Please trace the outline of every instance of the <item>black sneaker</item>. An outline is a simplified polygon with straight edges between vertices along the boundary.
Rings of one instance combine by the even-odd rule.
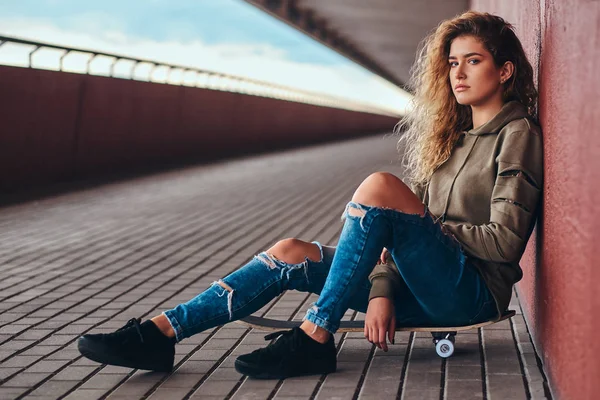
[[[235,369],[242,374],[259,379],[282,379],[295,376],[332,373],[336,371],[336,351],[333,334],[327,343],[322,344],[314,340],[298,327],[288,331],[279,331],[265,336],[265,340],[278,339],[266,347],[238,357],[235,362]]]
[[[164,335],[153,322],[149,320],[140,325],[140,319],[131,319],[125,326],[110,334],[87,334],[81,337],[78,342],[78,349],[81,354],[89,359],[100,363],[154,371],[167,372],[171,371],[174,363],[175,345],[175,340]]]

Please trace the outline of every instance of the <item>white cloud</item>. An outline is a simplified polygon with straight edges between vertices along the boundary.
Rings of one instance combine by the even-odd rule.
[[[46,19],[22,18],[0,18],[0,34],[67,46],[88,49],[221,72],[280,84],[305,90],[328,94],[401,112],[405,109],[409,95],[383,79],[353,65],[323,65],[297,62],[287,59],[285,51],[266,44],[207,44],[199,40],[183,43],[175,41],[156,41],[144,38],[127,36],[123,34],[118,22],[106,25],[97,23],[97,18],[107,19],[95,14],[83,16],[75,25],[82,29],[62,29]],[[0,63],[27,66],[27,49],[8,44],[0,46]],[[56,69],[61,53],[57,51],[41,50],[33,56],[34,67]],[[81,72],[89,59],[85,55],[71,54],[64,59],[66,70]],[[93,72],[107,71],[113,60],[97,58],[91,65]],[[129,73],[132,65],[124,60],[115,65],[116,75]],[[147,73],[150,67],[141,65],[136,70],[137,74]],[[153,75],[158,81],[165,78],[157,69]]]

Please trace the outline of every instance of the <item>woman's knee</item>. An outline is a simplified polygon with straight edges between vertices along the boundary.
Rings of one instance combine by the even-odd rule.
[[[319,247],[316,244],[307,242],[293,238],[287,238],[279,241],[265,252],[280,260],[289,264],[296,264],[304,261],[307,256],[311,261],[320,261],[321,255]]]
[[[423,214],[424,205],[406,184],[403,183],[399,178],[392,174],[387,172],[375,172],[368,176],[357,189],[353,196],[352,201],[366,205],[390,208],[408,213]]]

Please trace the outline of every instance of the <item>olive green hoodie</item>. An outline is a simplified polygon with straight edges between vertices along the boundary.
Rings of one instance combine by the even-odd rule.
[[[478,128],[463,132],[452,151],[450,158],[435,171],[426,187],[418,186],[412,188],[416,195],[428,206],[431,213],[439,218],[444,227],[460,242],[467,257],[467,262],[478,269],[495,299],[500,314],[508,308],[513,285],[523,277],[519,262],[534,225],[543,181],[543,156],[541,130],[529,118],[525,107],[515,100],[505,104],[499,113],[489,121]],[[385,296],[392,298],[400,276],[390,256],[386,263],[377,265],[369,277],[372,283],[370,298]]]

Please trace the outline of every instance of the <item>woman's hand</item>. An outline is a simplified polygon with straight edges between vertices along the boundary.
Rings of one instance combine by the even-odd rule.
[[[386,331],[390,343],[394,344],[395,326],[395,319],[394,304],[389,298],[383,297],[376,297],[369,301],[368,307],[365,319],[364,335],[368,341],[374,344],[379,348],[386,352],[388,349],[386,341]]]
[[[389,252],[388,251],[385,247],[384,247],[380,256],[380,262],[383,264],[387,263],[386,262],[386,257]]]

